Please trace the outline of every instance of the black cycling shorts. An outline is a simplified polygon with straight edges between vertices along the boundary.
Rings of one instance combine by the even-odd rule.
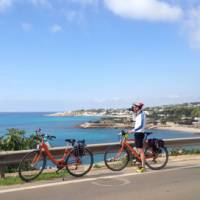
[[[144,133],[142,132],[137,132],[133,135],[135,135],[135,144],[136,148],[143,148],[143,147]]]

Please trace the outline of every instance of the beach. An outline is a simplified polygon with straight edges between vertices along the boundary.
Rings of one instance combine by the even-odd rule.
[[[189,132],[193,133],[200,134],[200,128],[191,127],[185,126],[175,125],[171,126],[159,125],[154,129],[161,130],[165,130],[176,131],[185,132]]]

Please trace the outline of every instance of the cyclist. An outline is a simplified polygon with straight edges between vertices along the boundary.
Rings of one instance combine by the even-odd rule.
[[[144,113],[143,108],[144,104],[140,102],[136,102],[135,104],[134,102],[131,108],[131,111],[134,113],[133,117],[135,122],[134,129],[128,131],[129,134],[134,134],[135,138],[135,145],[139,152],[141,158],[142,164],[136,171],[141,173],[145,171],[145,158],[143,145],[144,135],[146,119],[145,111]]]

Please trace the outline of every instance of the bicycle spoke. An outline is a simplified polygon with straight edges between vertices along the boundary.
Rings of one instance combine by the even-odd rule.
[[[148,148],[145,150],[146,164],[149,168],[150,168],[155,170],[163,168],[167,164],[168,160],[168,153],[166,148],[160,148],[156,151],[155,152],[152,148]]]
[[[42,172],[45,167],[46,163],[46,158],[42,153],[38,153],[36,150],[25,155],[21,162],[19,166],[19,175],[21,179],[28,182],[29,181],[33,180],[39,176]]]
[[[119,171],[126,167],[126,164],[127,166],[129,160],[129,156],[128,152],[124,149],[119,148],[117,149],[112,148],[108,148],[105,153],[104,158],[105,165],[110,169],[114,171]]]
[[[67,161],[67,169],[71,175],[76,176],[82,176],[89,172],[93,164],[93,156],[91,152],[86,148],[85,147],[83,155],[76,155],[76,154],[75,150],[72,150],[68,156]]]

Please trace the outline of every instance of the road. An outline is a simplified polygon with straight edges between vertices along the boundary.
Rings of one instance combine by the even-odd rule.
[[[111,172],[104,175],[91,175],[84,178],[78,179],[71,178],[65,181],[58,180],[57,182],[44,183],[26,184],[22,186],[5,188],[0,190],[0,200],[67,200],[65,199],[74,200],[124,200],[134,199],[139,200],[154,200],[158,199],[167,200],[171,199],[178,200],[200,200],[200,166],[194,165],[192,166],[177,167],[171,168],[169,167],[163,170],[157,171],[149,171],[143,174],[137,174],[130,169],[124,173],[120,172],[115,173]]]

